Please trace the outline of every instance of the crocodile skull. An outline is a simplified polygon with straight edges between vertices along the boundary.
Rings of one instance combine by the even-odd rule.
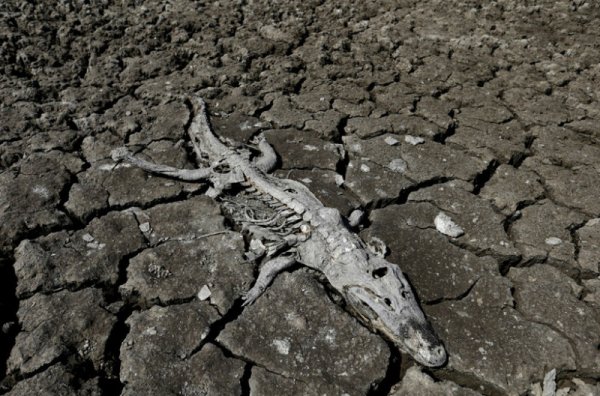
[[[351,282],[343,286],[343,294],[350,306],[367,325],[381,332],[393,342],[404,352],[409,354],[420,364],[431,367],[437,367],[443,365],[447,359],[445,349],[425,317],[406,279],[398,267],[377,256],[369,255],[365,257],[346,257],[350,259],[367,259],[368,264],[361,267],[370,269],[368,273],[350,277]]]

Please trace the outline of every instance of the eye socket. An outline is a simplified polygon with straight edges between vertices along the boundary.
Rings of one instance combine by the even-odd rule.
[[[388,268],[386,267],[381,267],[372,271],[372,274],[373,278],[378,279],[386,275],[388,271]]]
[[[297,191],[291,188],[286,188],[284,191],[291,194],[297,194]]]
[[[405,299],[409,298],[410,294],[409,292],[405,290],[401,290],[401,296],[404,300]]]
[[[384,298],[384,301],[387,306],[392,307],[392,304],[390,299],[388,298]]]

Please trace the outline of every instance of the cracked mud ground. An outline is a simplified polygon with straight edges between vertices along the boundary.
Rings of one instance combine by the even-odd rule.
[[[500,1],[484,6],[475,1],[288,2],[280,4],[264,1],[46,1],[42,3],[8,0],[0,8],[0,394],[105,395],[271,395],[539,395],[545,373],[557,369],[557,388],[570,395],[600,395],[600,65],[600,7],[593,1]],[[208,186],[154,177],[138,169],[111,163],[109,150],[124,144],[155,162],[191,168],[194,162],[186,135],[191,116],[184,97],[197,92],[207,100],[217,133],[244,142],[262,131],[281,157],[277,174],[304,182],[324,203],[346,214],[363,207],[369,216],[361,236],[381,238],[390,248],[390,258],[407,274],[450,356],[445,368],[423,370],[381,337],[359,324],[319,274],[299,267],[282,274],[255,304],[242,309],[240,295],[252,285],[258,268],[244,261],[244,243],[213,200],[202,194]],[[434,220],[442,211],[464,230],[453,239],[437,231]]]

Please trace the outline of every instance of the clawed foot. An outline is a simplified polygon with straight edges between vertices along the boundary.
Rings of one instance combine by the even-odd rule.
[[[252,288],[242,296],[243,301],[242,307],[248,306],[254,303],[258,298],[264,291],[264,289],[260,287],[255,286]]]

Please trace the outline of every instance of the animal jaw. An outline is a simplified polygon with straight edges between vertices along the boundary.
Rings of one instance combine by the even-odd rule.
[[[360,272],[360,276],[347,276],[346,285],[342,286],[343,294],[350,307],[365,324],[383,334],[403,351],[425,366],[438,367],[444,364],[447,358],[445,349],[421,310],[414,294],[405,276],[395,264],[390,263],[378,256],[367,253],[366,258],[368,265],[354,264],[360,268],[368,268],[370,272],[366,271]],[[350,257],[340,259],[346,261],[344,268],[349,266],[347,260],[365,259],[365,256],[347,255]]]
[[[207,118],[204,101],[198,97],[191,99],[195,115],[188,131],[198,159],[205,164],[207,156],[210,166],[191,170],[154,164],[132,155],[124,147],[112,151],[114,161],[126,161],[147,171],[187,181],[201,180],[208,181],[213,185],[206,193],[220,201],[243,231],[251,236],[249,259],[262,261],[261,269],[254,285],[244,296],[244,305],[251,305],[269,285],[279,272],[298,262],[322,272],[331,284],[346,300],[350,308],[369,327],[383,334],[422,365],[433,367],[442,366],[446,360],[446,352],[424,315],[408,282],[398,267],[382,258],[384,249],[378,254],[370,252],[366,244],[354,233],[349,230],[336,209],[326,207],[302,184],[292,180],[275,178],[267,173],[276,165],[276,153],[263,137],[258,140],[257,148],[261,155],[251,161],[251,153],[243,148],[233,148],[226,145],[213,133]]]

